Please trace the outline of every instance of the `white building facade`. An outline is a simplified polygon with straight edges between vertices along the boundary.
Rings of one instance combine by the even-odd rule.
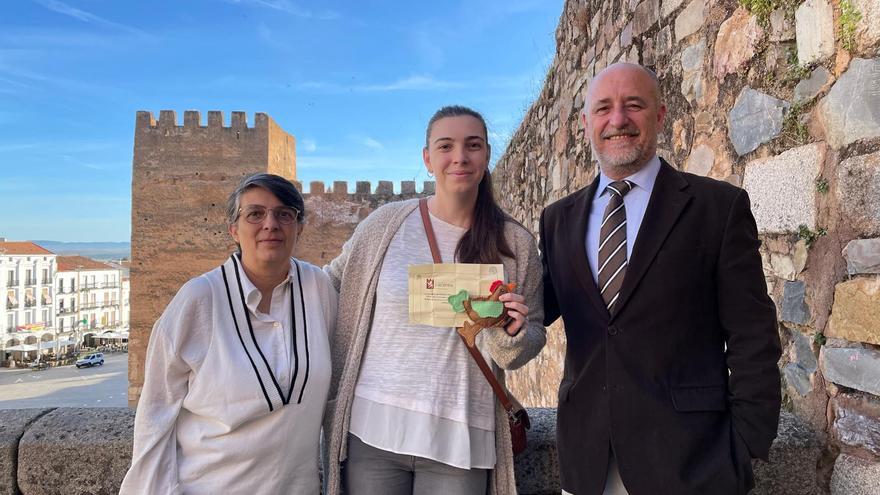
[[[60,256],[30,241],[10,241],[0,238],[0,292],[6,295],[5,305],[0,306],[0,366],[17,366],[24,362],[71,355],[80,345],[127,344],[129,317],[127,266],[105,263],[81,256]]]
[[[54,281],[57,270],[57,258],[54,253],[32,242],[27,241],[15,242],[0,240],[0,292],[6,295],[0,319],[0,363],[13,359],[26,359],[35,358],[39,349],[44,349],[46,353],[55,339],[55,313],[54,306],[55,294]]]
[[[94,345],[93,340],[106,334],[106,339],[124,340],[119,337],[123,331],[127,336],[128,322],[124,314],[125,307],[123,293],[123,270],[119,267],[80,256],[58,256],[58,267],[55,283],[58,294],[56,305],[56,319],[59,332],[73,334],[77,342],[81,342],[88,346]]]

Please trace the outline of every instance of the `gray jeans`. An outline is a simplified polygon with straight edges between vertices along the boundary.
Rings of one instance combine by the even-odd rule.
[[[354,435],[348,434],[348,458],[343,462],[341,474],[343,491],[348,495],[485,495],[487,491],[489,469],[462,469],[424,458],[385,451],[366,444]]]

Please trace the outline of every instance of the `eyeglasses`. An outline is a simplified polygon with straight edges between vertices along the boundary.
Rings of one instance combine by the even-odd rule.
[[[246,222],[253,224],[260,224],[265,220],[269,212],[272,212],[276,221],[281,224],[288,225],[296,221],[300,216],[300,212],[297,208],[285,206],[280,206],[273,208],[269,208],[259,205],[249,205],[239,209],[239,217],[243,217]]]

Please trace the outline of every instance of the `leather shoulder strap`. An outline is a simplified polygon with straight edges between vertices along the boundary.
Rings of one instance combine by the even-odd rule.
[[[493,391],[500,402],[509,415],[513,413],[513,405],[504,389],[500,384],[479,350],[474,346],[468,345],[464,337],[460,335],[461,338],[480,370],[489,383]]]
[[[469,345],[463,336],[460,335],[461,339],[479,368],[490,385],[493,391],[500,402],[509,415],[513,414],[513,406],[502,386],[500,384],[489,366],[478,349]],[[435,263],[442,263],[442,261],[436,239],[430,219],[426,198],[422,198],[419,203],[419,207],[423,224],[431,251],[433,259]]]
[[[442,260],[433,229],[432,224],[430,220],[428,207],[426,198],[422,198],[419,202],[419,207],[423,224],[427,237],[433,259],[435,263],[442,263]]]

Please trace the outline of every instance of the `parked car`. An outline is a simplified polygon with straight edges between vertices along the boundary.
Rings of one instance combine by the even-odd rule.
[[[75,364],[77,368],[87,367],[91,367],[97,365],[104,365],[104,354],[100,352],[96,353],[89,354],[82,358],[77,360]]]

